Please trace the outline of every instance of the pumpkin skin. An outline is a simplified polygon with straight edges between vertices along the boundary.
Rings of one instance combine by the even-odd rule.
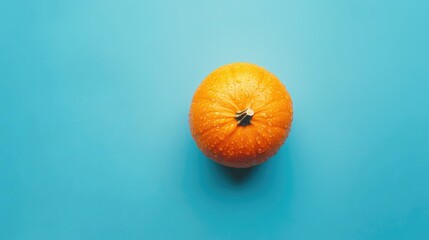
[[[207,157],[222,165],[238,168],[247,168],[263,163],[276,153],[283,144],[290,132],[293,116],[292,100],[287,90],[277,77],[262,67],[249,63],[233,63],[218,68],[206,77],[196,91],[191,104],[189,116],[191,134],[197,145]]]

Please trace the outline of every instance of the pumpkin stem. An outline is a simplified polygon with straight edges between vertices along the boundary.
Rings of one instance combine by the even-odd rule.
[[[238,125],[241,126],[245,126],[250,125],[250,121],[254,115],[254,111],[250,108],[246,108],[245,110],[239,111],[236,113],[235,118],[238,121]]]

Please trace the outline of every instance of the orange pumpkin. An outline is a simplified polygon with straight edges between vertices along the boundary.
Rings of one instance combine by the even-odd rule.
[[[221,164],[231,167],[242,168],[251,167],[264,162],[276,153],[284,142],[290,132],[293,115],[292,100],[287,90],[277,77],[262,67],[248,63],[233,63],[218,68],[206,77],[195,93],[192,102],[189,115],[189,121],[191,133],[198,146],[206,156]]]

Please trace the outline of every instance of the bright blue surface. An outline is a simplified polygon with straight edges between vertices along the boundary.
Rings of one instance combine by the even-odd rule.
[[[29,239],[285,239],[429,239],[429,30],[429,1],[214,1],[210,4],[203,1],[4,1],[0,1],[0,240]],[[218,166],[204,157],[191,138],[186,119],[194,91],[205,76],[219,66],[236,61],[247,61],[262,65],[277,75],[286,85],[294,100],[295,116],[291,135],[278,154],[267,163],[250,171],[232,171]]]

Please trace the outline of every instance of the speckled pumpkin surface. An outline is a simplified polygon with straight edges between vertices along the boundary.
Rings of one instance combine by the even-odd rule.
[[[203,153],[208,157],[221,164],[231,167],[242,168],[251,167],[264,162],[277,152],[284,142],[290,132],[293,115],[292,100],[287,90],[277,77],[262,67],[248,63],[233,63],[218,68],[206,77],[197,90],[193,98],[190,110],[189,121],[192,136]]]

